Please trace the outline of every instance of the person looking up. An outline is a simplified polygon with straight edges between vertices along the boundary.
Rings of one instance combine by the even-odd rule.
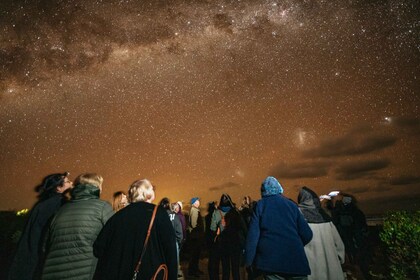
[[[13,280],[20,280],[29,279],[27,280],[39,279],[42,267],[42,263],[45,257],[42,248],[42,244],[45,237],[45,233],[51,219],[66,200],[65,193],[74,186],[68,177],[70,172],[57,173],[46,176],[43,180],[41,185],[37,186],[36,189],[39,193],[39,200],[31,210],[18,244],[15,256],[10,269],[8,279]]]

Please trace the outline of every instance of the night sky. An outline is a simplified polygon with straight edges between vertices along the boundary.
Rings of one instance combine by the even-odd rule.
[[[261,0],[213,1],[209,0],[183,1],[134,0],[130,1],[2,0],[0,4],[0,157],[0,210],[30,208],[36,200],[35,186],[49,173],[69,171],[72,179],[82,172],[96,172],[104,177],[103,199],[110,200],[113,192],[127,189],[134,180],[148,177],[157,187],[157,200],[164,196],[187,203],[192,196],[200,196],[203,204],[227,192],[236,203],[245,194],[258,200],[260,184],[268,174],[277,177],[285,189],[285,195],[295,200],[301,185],[311,187],[320,195],[333,190],[342,190],[355,195],[364,211],[371,215],[387,210],[420,209],[420,2],[416,0],[375,1],[315,0],[275,1]]]

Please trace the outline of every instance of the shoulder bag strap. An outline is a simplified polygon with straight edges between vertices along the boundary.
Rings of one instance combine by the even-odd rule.
[[[151,230],[153,225],[157,210],[158,207],[155,205],[149,226],[147,234],[141,254],[138,262],[135,268],[134,273],[133,280],[136,279],[137,279],[137,275],[139,271],[139,268],[141,264],[142,259],[145,253],[148,242],[150,236]]]

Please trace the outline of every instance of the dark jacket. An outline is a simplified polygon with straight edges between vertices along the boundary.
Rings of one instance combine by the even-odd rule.
[[[254,264],[257,269],[266,272],[279,273],[297,275],[307,275],[311,274],[307,258],[305,254],[304,247],[312,238],[312,232],[296,204],[281,195],[271,195],[262,198],[256,205],[251,220],[246,243],[246,265]]]
[[[175,235],[178,246],[181,246],[181,244],[184,238],[183,234],[182,225],[178,215],[174,212],[168,209],[166,210],[167,212],[169,217],[175,232]]]
[[[76,185],[72,191],[72,200],[61,207],[51,223],[47,245],[47,256],[42,276],[42,279],[72,279],[76,280],[88,279],[92,279],[96,265],[97,260],[94,256],[92,246],[98,234],[106,222],[114,213],[111,206],[108,202],[99,199],[99,189],[91,185]]]
[[[118,212],[110,219],[101,232],[94,244],[94,253],[98,258],[98,263],[94,279],[127,280],[132,280],[134,270],[140,256],[147,233],[153,210],[154,205],[146,202],[136,202],[129,205]],[[140,267],[137,279],[151,279],[159,265],[165,263],[168,268],[168,280],[177,280],[177,255],[175,233],[167,213],[163,208],[159,207],[157,211],[147,248]]]
[[[64,202],[63,194],[55,193],[49,197],[38,202],[33,208],[30,213],[18,245],[15,257],[10,270],[8,279],[13,280],[20,280],[29,279],[27,280],[39,279],[41,267],[44,255],[41,248],[49,222]]]
[[[182,210],[179,210],[179,212],[175,214],[178,216],[178,217],[181,223],[183,236],[183,242],[185,241],[187,234],[187,229],[186,220],[184,214],[183,215]]]

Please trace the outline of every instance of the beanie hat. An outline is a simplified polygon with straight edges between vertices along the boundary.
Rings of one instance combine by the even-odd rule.
[[[264,197],[273,195],[282,194],[283,193],[283,189],[281,185],[275,177],[269,176],[264,181],[261,186],[261,196]]]
[[[200,199],[197,197],[193,197],[195,198],[192,198],[190,202],[191,202],[191,206],[192,205],[198,200]]]
[[[177,204],[179,205],[180,209],[181,211],[183,207],[183,205],[181,201],[180,201],[178,201]]]

